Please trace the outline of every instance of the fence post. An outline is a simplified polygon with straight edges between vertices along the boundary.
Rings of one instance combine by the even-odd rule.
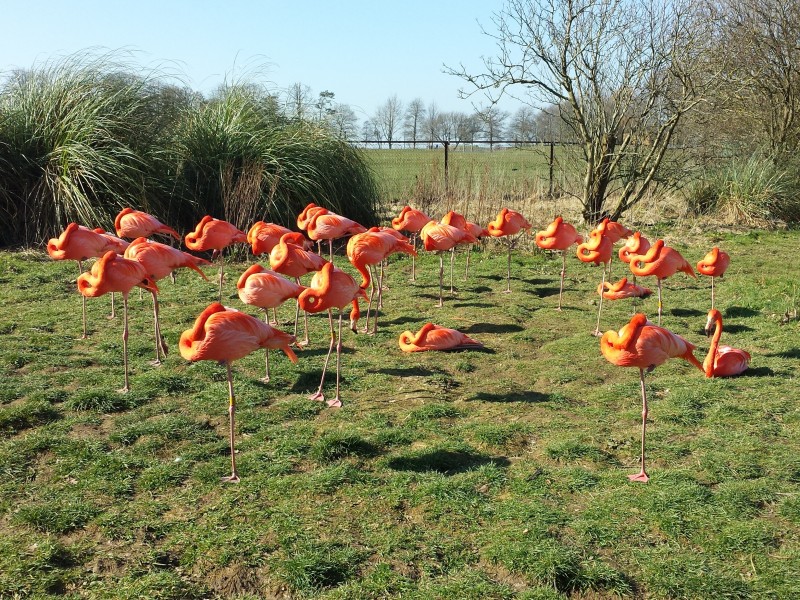
[[[449,149],[450,141],[443,141],[444,149],[444,169],[445,191],[447,196],[449,197]]]
[[[549,151],[549,198],[553,199],[553,178],[554,156],[554,143],[555,142],[551,141]]]

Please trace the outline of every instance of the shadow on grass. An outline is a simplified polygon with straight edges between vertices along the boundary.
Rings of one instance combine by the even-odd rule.
[[[511,324],[475,323],[463,332],[468,334],[485,333],[512,333],[521,331],[525,328],[519,325]]]
[[[540,285],[552,283],[552,279],[545,279],[535,278],[533,279],[520,279],[520,281],[526,284],[531,285]]]
[[[375,372],[382,374],[404,377],[409,376],[429,376],[434,374],[434,371],[420,367],[411,367],[409,368],[389,368],[379,369]]]
[[[534,294],[540,298],[543,298],[553,296],[558,296],[559,292],[559,288],[549,287],[542,287],[544,288],[539,288],[533,291]],[[564,291],[566,292],[569,290],[565,287]]]
[[[307,357],[324,356],[328,353],[330,342],[330,338],[329,336],[324,340],[315,343],[314,347],[301,350],[294,350],[299,357]],[[342,348],[341,353],[343,355],[356,353],[354,349],[348,347],[348,341],[345,336],[345,332],[343,332]],[[332,352],[332,361],[335,357],[336,349],[334,345]],[[359,335],[368,335],[360,332]]]
[[[775,353],[767,354],[764,356],[792,359],[800,359],[800,348],[793,348],[786,351]]]
[[[538,403],[551,401],[553,398],[548,394],[544,394],[534,391],[516,391],[518,392],[500,393],[494,393],[480,392],[471,399],[487,402],[515,402]]]
[[[475,294],[491,292],[492,288],[488,286],[479,285],[481,286],[477,286],[470,288],[465,289],[465,291],[467,291],[471,293],[477,293]]]
[[[480,466],[493,464],[504,468],[510,466],[510,461],[504,457],[494,457],[463,451],[436,450],[420,454],[401,456],[393,458],[388,462],[388,466],[394,470],[421,472],[435,471],[447,475],[451,475],[468,471]]]
[[[728,307],[724,312],[723,316],[727,318],[744,317],[751,317],[758,316],[760,312],[749,308],[743,307]]]
[[[767,367],[757,367],[755,368],[749,368],[737,377],[741,378],[764,377],[773,376],[774,372],[771,368]]]
[[[404,316],[389,320],[381,320],[380,323],[382,325],[404,325],[407,323],[423,323],[425,322],[416,317],[408,316]]]
[[[462,302],[453,304],[453,308],[462,308],[466,307],[475,308],[492,308],[496,306],[496,305],[490,303],[480,302]]]
[[[724,324],[724,332],[731,333],[737,333],[748,332],[753,331],[753,328],[745,325],[732,325]]]
[[[668,311],[672,316],[681,317],[703,317],[707,315],[707,313],[696,309],[673,308]]]

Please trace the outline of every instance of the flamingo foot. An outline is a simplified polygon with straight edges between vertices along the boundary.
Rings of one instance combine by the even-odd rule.
[[[596,330],[590,334],[595,337],[602,337],[603,333],[598,329],[594,329]]]
[[[261,378],[260,377],[259,381],[265,383],[269,383],[270,379],[270,377],[269,376],[265,376]]]
[[[505,290],[503,290],[502,293],[507,294],[511,293],[511,290],[509,289]]]
[[[127,393],[130,391],[130,387],[128,386],[126,386],[117,390],[118,393]]]
[[[111,320],[116,318],[116,314],[113,313],[105,317],[109,320]]]
[[[150,365],[155,367],[160,366],[162,365],[162,361],[159,359],[155,359],[149,362]]]
[[[317,401],[321,402],[326,400],[321,390],[318,390],[317,392],[309,396],[310,401],[311,400]]]
[[[560,307],[557,307],[553,310],[559,311],[557,312],[562,312],[562,307],[558,306]]]
[[[643,468],[640,473],[636,474],[628,475],[629,480],[637,482],[646,483],[649,481],[649,477]]]
[[[240,479],[237,473],[234,472],[232,475],[220,478],[220,482],[225,483],[236,483],[234,484],[240,483]]]
[[[444,303],[440,301],[436,306],[437,308],[441,308],[445,305],[442,304]]]
[[[326,402],[329,407],[339,408],[342,407],[342,403],[339,397],[338,396],[333,399],[330,399]]]
[[[298,341],[294,344],[298,347],[302,348],[309,345],[309,340],[307,339],[303,339],[305,340]]]

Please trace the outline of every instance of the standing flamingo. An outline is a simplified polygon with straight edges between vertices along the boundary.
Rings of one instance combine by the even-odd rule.
[[[204,272],[200,269],[200,265],[209,265],[208,261],[167,245],[141,237],[134,240],[125,251],[124,257],[138,262],[144,266],[147,275],[156,282],[170,274],[177,268],[189,268],[199,273],[204,280],[209,281]],[[153,303],[155,336],[156,343],[154,364],[161,364],[160,353],[166,358],[168,350],[160,331],[159,305],[156,293],[151,290]]]
[[[88,258],[99,257],[110,251],[117,252],[119,245],[115,242],[102,234],[73,222],[68,225],[58,238],[51,238],[48,243],[47,250],[50,257],[55,260],[76,260],[79,270],[79,276],[83,273],[82,262]],[[87,338],[86,302],[86,296],[82,296],[82,339]]]
[[[472,252],[473,246],[483,238],[489,235],[488,229],[471,221],[466,221],[466,225],[465,230],[475,238],[475,242],[461,242],[468,244],[467,256],[465,263],[465,281],[468,279],[469,275],[470,260]]]
[[[454,277],[453,273],[454,269],[455,251],[456,246],[463,244],[471,244],[477,242],[477,235],[468,230],[468,223],[465,217],[459,213],[451,210],[443,216],[440,222],[443,224],[455,227],[466,232],[472,233],[472,236],[476,239],[473,241],[466,241],[462,239],[454,247],[450,249],[450,253],[451,257],[450,262],[450,290],[451,294],[454,293]]]
[[[440,259],[439,280],[439,299],[438,308],[443,306],[442,290],[443,288],[443,261],[442,252],[452,249],[457,244],[462,241],[476,241],[473,235],[464,230],[432,220],[427,223],[423,228],[420,233],[423,244],[426,251],[436,251],[439,255]]]
[[[329,348],[323,367],[321,380],[317,392],[311,395],[311,399],[321,401],[325,400],[322,390],[329,360],[335,343],[337,352],[336,361],[336,393],[334,398],[326,400],[329,407],[341,407],[340,388],[340,368],[342,344],[341,340],[342,320],[342,309],[350,303],[353,307],[350,314],[350,328],[355,332],[357,328],[357,321],[360,315],[358,302],[358,298],[366,298],[365,292],[350,275],[334,267],[333,263],[326,262],[322,269],[313,276],[310,287],[303,291],[298,298],[298,304],[304,311],[315,313],[327,310],[329,318],[331,340]],[[334,330],[332,308],[339,308],[338,335]]]
[[[697,279],[692,267],[678,251],[666,245],[663,239],[659,239],[645,254],[638,254],[631,257],[629,265],[631,272],[637,276],[653,276],[657,277],[658,295],[658,324],[660,327],[662,311],[662,280],[680,271],[685,273]]]
[[[258,221],[250,227],[247,233],[247,240],[250,245],[254,256],[258,256],[262,254],[269,254],[273,248],[284,234],[291,233],[291,230],[283,226],[273,223],[267,223],[263,221]]]
[[[264,268],[258,264],[253,264],[240,277],[237,283],[238,296],[243,303],[262,308],[265,313],[265,323],[267,319],[268,308],[275,308],[290,298],[297,298],[306,287],[289,280],[275,272]],[[270,379],[269,366],[269,349],[266,353],[266,366],[265,377],[261,380],[267,383]]]
[[[369,334],[369,326],[370,312],[374,296],[377,288],[380,307],[380,299],[382,295],[382,276],[377,282],[372,270],[372,266],[380,263],[393,253],[402,252],[416,257],[416,250],[409,244],[408,239],[393,230],[386,231],[375,227],[365,232],[354,235],[348,242],[346,251],[349,260],[362,276],[362,282],[360,286],[364,291],[371,283],[371,289],[365,322],[364,332]],[[378,307],[374,314],[373,329],[371,333],[377,333],[377,323]]]
[[[193,232],[187,233],[185,237],[185,244],[191,251],[205,251],[212,250],[212,261],[216,256],[220,256],[219,287],[219,298],[221,302],[224,264],[222,252],[226,247],[234,243],[247,243],[247,234],[226,221],[213,218],[207,214],[200,221]]]
[[[669,358],[678,357],[683,358],[702,371],[702,366],[692,353],[695,347],[686,340],[664,328],[659,327],[649,322],[644,314],[638,312],[619,332],[608,331],[603,334],[600,343],[601,352],[608,361],[618,366],[639,368],[642,400],[641,469],[638,474],[629,475],[630,481],[647,482],[649,478],[645,466],[645,440],[648,409],[645,385],[645,372],[650,372],[657,366],[664,363]]]
[[[520,213],[503,207],[494,220],[487,225],[487,230],[490,236],[497,238],[504,237],[508,239],[507,244],[508,248],[507,267],[507,288],[504,293],[510,293],[510,283],[511,253],[514,247],[519,240],[522,234],[518,237],[512,240],[511,237],[521,231],[525,232],[529,231],[532,226]]]
[[[416,251],[416,240],[421,230],[431,219],[423,212],[405,205],[397,217],[393,218],[391,222],[392,228],[398,231],[406,231],[411,233],[411,243]],[[412,281],[416,281],[415,270],[415,260],[416,256],[412,254]]]
[[[706,255],[706,256],[697,263],[697,271],[704,275],[711,276],[711,308],[714,309],[714,281],[715,277],[722,277],[727,269],[730,261],[730,257],[726,252],[722,251],[715,245]]]
[[[308,220],[306,228],[308,235],[310,239],[319,242],[323,240],[328,240],[330,261],[333,262],[333,252],[332,248],[333,240],[362,233],[368,229],[364,226],[350,219],[328,211],[324,212],[318,211],[311,215]]]
[[[298,232],[292,232],[282,236],[271,252],[269,259],[271,269],[276,272],[294,278],[296,283],[300,285],[300,277],[312,271],[318,271],[328,262],[319,255],[304,249],[307,240],[303,234]],[[304,313],[305,338],[297,344],[303,346],[309,344],[307,313]],[[297,335],[297,325],[299,317],[300,304],[296,309],[294,334]]]
[[[482,343],[457,330],[443,327],[432,323],[426,323],[416,334],[406,330],[399,336],[399,346],[403,352],[415,352],[435,350],[446,350],[475,349],[484,347]]]
[[[562,252],[562,268],[560,276],[560,286],[558,306],[555,310],[562,311],[562,301],[566,264],[566,250],[575,243],[579,244],[583,242],[583,238],[577,232],[574,226],[568,223],[564,222],[562,216],[556,216],[553,222],[544,230],[537,232],[535,239],[537,246],[542,249],[549,250],[557,250]]]
[[[721,313],[716,309],[712,308],[708,313],[705,331],[707,335],[711,335],[713,326],[713,337],[707,355],[704,360],[703,367],[706,377],[729,377],[739,375],[748,368],[752,356],[746,351],[728,346],[719,346],[719,342],[723,329]]]
[[[121,210],[117,215],[114,223],[116,232],[119,237],[133,239],[141,237],[148,237],[156,233],[172,236],[177,241],[181,242],[181,236],[173,229],[164,224],[153,216],[147,213],[126,207]]]
[[[192,328],[184,331],[181,335],[179,345],[181,356],[188,361],[210,360],[226,364],[229,395],[229,439],[232,471],[230,476],[221,479],[225,482],[238,483],[240,479],[236,467],[234,440],[235,420],[235,400],[231,367],[231,362],[241,358],[260,348],[271,349],[280,348],[294,364],[298,360],[289,345],[294,342],[294,336],[273,328],[252,316],[234,309],[225,307],[216,302],[208,306],[197,318]]]
[[[598,265],[603,264],[603,272],[601,284],[601,289],[604,289],[607,269],[610,263],[613,249],[613,244],[610,238],[604,233],[604,229],[599,228],[590,232],[588,241],[580,243],[577,247],[576,254],[580,261],[588,263],[590,262]],[[602,335],[599,329],[600,322],[600,318],[603,302],[603,295],[601,295],[599,305],[596,325],[593,335],[598,336]]]
[[[81,274],[78,278],[77,283],[79,292],[85,297],[97,297],[109,292],[120,292],[123,297],[124,316],[123,335],[124,375],[124,387],[120,391],[125,392],[129,391],[128,362],[128,355],[127,342],[129,333],[128,326],[128,294],[133,287],[138,286],[154,293],[159,292],[156,284],[147,274],[144,266],[138,262],[120,256],[113,251],[109,251],[93,264],[90,272]]]

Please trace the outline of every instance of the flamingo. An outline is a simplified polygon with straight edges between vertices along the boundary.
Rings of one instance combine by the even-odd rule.
[[[155,217],[147,213],[126,207],[121,210],[116,216],[114,224],[117,236],[124,238],[128,238],[133,239],[141,237],[149,237],[155,233],[169,235],[179,242],[181,241],[181,236],[173,229],[162,223]]]
[[[120,255],[124,255],[125,251],[130,244],[130,242],[112,234],[98,227],[92,230],[104,237],[109,241],[108,249],[113,250]],[[116,317],[115,306],[115,293],[111,292],[111,315],[107,318],[112,319]],[[140,289],[140,300],[141,298],[141,287]]]
[[[577,247],[577,257],[583,262],[591,262],[597,265],[603,264],[603,274],[600,289],[605,289],[605,284],[606,272],[611,260],[613,245],[612,241],[605,233],[604,227],[600,227],[590,232],[588,241],[580,243]],[[598,336],[602,335],[599,329],[601,312],[603,301],[603,295],[601,295],[599,305],[596,325],[593,335]]]
[[[702,365],[706,377],[729,377],[739,375],[748,368],[752,356],[746,351],[728,346],[719,346],[719,342],[723,329],[722,314],[716,309],[712,308],[708,313],[705,329],[707,335],[711,335],[713,326],[713,337],[706,357]]]
[[[575,243],[579,244],[583,242],[583,238],[577,232],[574,226],[568,223],[564,222],[562,216],[556,216],[553,222],[544,230],[537,232],[535,239],[537,246],[542,249],[549,250],[557,250],[562,252],[562,268],[560,276],[560,286],[558,306],[555,310],[562,311],[562,301],[566,264],[566,250]]]
[[[221,301],[224,265],[222,252],[224,248],[234,243],[247,243],[247,234],[226,221],[213,218],[207,214],[200,221],[193,232],[187,233],[185,237],[185,244],[191,251],[203,251],[212,250],[212,261],[216,256],[220,256],[219,287],[219,300]]]
[[[428,322],[416,333],[405,331],[399,336],[399,346],[403,352],[417,352],[433,350],[454,350],[483,348],[482,343],[457,330],[444,327]]]
[[[333,262],[333,255],[332,246],[333,240],[365,232],[367,228],[360,224],[350,219],[328,211],[324,212],[316,211],[309,218],[306,226],[306,230],[310,239],[319,242],[323,240],[328,240],[330,261]]]
[[[376,283],[371,266],[381,263],[391,254],[399,252],[410,254],[413,258],[417,254],[416,250],[409,244],[408,239],[394,230],[384,230],[374,227],[367,231],[352,236],[348,242],[346,250],[348,259],[363,277],[360,286],[364,291],[371,282],[371,287],[364,330],[365,334],[369,332],[369,326],[370,312],[376,289],[378,290],[379,304],[382,295],[381,284],[382,278]],[[377,333],[377,315],[378,309],[376,308],[374,318],[372,334]]]
[[[290,298],[296,298],[306,287],[289,280],[274,271],[264,268],[258,264],[253,264],[240,277],[237,282],[238,296],[243,303],[262,308],[265,313],[265,321],[267,321],[268,308],[275,308]],[[269,368],[269,350],[266,354],[266,366],[265,377],[261,380],[268,383],[270,379]]]
[[[468,226],[466,218],[461,214],[451,210],[443,216],[440,222],[443,224],[455,227],[463,231],[468,231]],[[454,291],[453,284],[453,272],[455,256],[455,246],[450,249],[451,258],[450,263],[450,288],[451,295]],[[462,240],[455,245],[466,244],[475,243]],[[477,242],[477,236],[473,233],[473,236]]]
[[[714,278],[723,276],[728,267],[730,261],[730,257],[726,252],[722,251],[715,245],[706,255],[706,256],[697,263],[697,271],[704,275],[711,276],[711,308],[714,309]]]
[[[679,336],[666,329],[655,325],[648,321],[644,314],[638,312],[619,332],[608,331],[603,334],[600,343],[600,349],[606,360],[618,366],[639,368],[642,400],[641,469],[638,474],[629,475],[630,481],[647,482],[649,478],[645,466],[645,440],[648,409],[645,385],[645,372],[650,372],[657,366],[664,363],[667,359],[677,357],[683,358],[702,371],[702,366],[693,354],[695,346]]]
[[[498,238],[501,237],[508,237],[507,280],[507,288],[504,293],[510,293],[510,283],[511,253],[519,238],[518,237],[512,241],[510,237],[521,231],[529,231],[532,226],[520,213],[503,207],[494,220],[487,225],[487,230],[490,236]]]
[[[407,231],[411,234],[411,243],[416,251],[416,240],[421,230],[427,222],[431,220],[425,213],[406,205],[401,210],[398,216],[392,219],[391,224],[393,229],[400,231]],[[415,255],[412,255],[412,281],[416,281],[415,270]]]
[[[697,279],[692,267],[678,251],[666,245],[663,239],[659,239],[645,254],[639,254],[631,256],[629,266],[632,273],[637,276],[648,276],[652,275],[657,278],[658,292],[658,326],[661,322],[662,308],[662,280],[680,271],[685,273]]]
[[[229,439],[232,471],[230,476],[222,478],[223,482],[239,483],[240,479],[236,467],[234,440],[235,420],[235,400],[231,367],[231,362],[241,358],[260,348],[271,349],[280,348],[293,363],[297,363],[297,357],[290,347],[295,337],[276,329],[250,315],[215,302],[207,307],[197,318],[192,328],[184,331],[180,338],[179,347],[182,358],[194,362],[200,360],[213,360],[226,364],[229,395]]]
[[[439,299],[438,308],[443,306],[442,290],[443,286],[443,261],[442,252],[451,249],[458,243],[462,241],[476,241],[473,235],[464,230],[432,220],[421,229],[420,235],[423,242],[423,246],[426,251],[436,251],[439,255],[440,259],[439,280]]]
[[[150,240],[145,237],[140,237],[131,242],[125,251],[124,257],[138,262],[144,266],[147,275],[156,282],[170,274],[176,269],[184,267],[189,268],[199,273],[204,280],[209,281],[204,272],[200,269],[200,265],[209,265],[208,261],[167,245]],[[166,358],[168,350],[160,331],[159,306],[156,293],[151,291],[153,303],[155,336],[156,343],[155,350],[155,359],[153,364],[157,365],[161,363],[160,353]]]
[[[311,395],[310,399],[321,401],[326,401],[322,391],[328,364],[335,343],[337,352],[336,359],[336,393],[334,398],[326,400],[329,407],[341,407],[340,388],[340,368],[342,344],[341,340],[342,320],[342,308],[351,303],[353,307],[350,314],[350,327],[354,333],[357,329],[357,321],[360,315],[358,302],[359,298],[367,299],[364,290],[360,287],[352,276],[334,267],[333,263],[326,262],[320,271],[314,274],[310,286],[299,295],[298,304],[304,311],[315,313],[327,310],[329,318],[331,340],[328,352],[324,362],[320,384],[317,392]],[[334,330],[332,308],[339,308],[338,335]]]
[[[270,253],[269,261],[271,269],[278,273],[294,278],[296,283],[300,285],[300,277],[312,271],[318,271],[328,262],[319,255],[305,249],[305,245],[308,241],[302,233],[292,232],[282,236]],[[297,344],[303,346],[309,344],[307,314],[304,314],[305,335],[304,340]],[[297,326],[299,315],[300,305],[298,304],[296,309],[294,334],[297,335]]]
[[[72,222],[65,229],[58,238],[52,238],[48,241],[47,250],[50,257],[55,260],[75,260],[79,268],[79,276],[83,273],[82,262],[88,258],[99,257],[109,251],[118,252],[119,244],[100,231],[90,229]],[[82,295],[82,339],[87,339],[86,297]]]
[[[78,290],[85,297],[97,297],[109,292],[120,292],[123,297],[124,316],[123,335],[124,375],[124,387],[119,391],[124,392],[129,392],[128,361],[128,355],[127,342],[129,333],[128,324],[128,296],[131,289],[137,286],[157,294],[158,289],[154,281],[147,275],[145,267],[139,262],[122,257],[112,250],[103,255],[98,261],[93,264],[90,272],[81,274],[77,281]]]
[[[269,254],[273,248],[284,234],[291,233],[291,230],[283,226],[273,223],[269,223],[262,221],[258,221],[250,227],[247,233],[247,240],[251,247],[253,255]]]
[[[469,244],[466,260],[465,269],[465,282],[469,276],[470,258],[472,253],[472,249],[475,243],[479,242],[484,237],[489,235],[488,229],[471,221],[466,221],[466,225],[465,230],[475,238],[476,242],[463,242]]]
[[[653,294],[651,289],[636,285],[628,281],[625,276],[615,283],[605,282],[597,287],[597,293],[604,298],[610,300],[615,300],[629,298],[644,298]]]
[[[298,229],[303,230],[307,230],[308,224],[311,218],[316,214],[329,212],[326,208],[319,206],[312,202],[305,207],[298,216],[296,222]]]

